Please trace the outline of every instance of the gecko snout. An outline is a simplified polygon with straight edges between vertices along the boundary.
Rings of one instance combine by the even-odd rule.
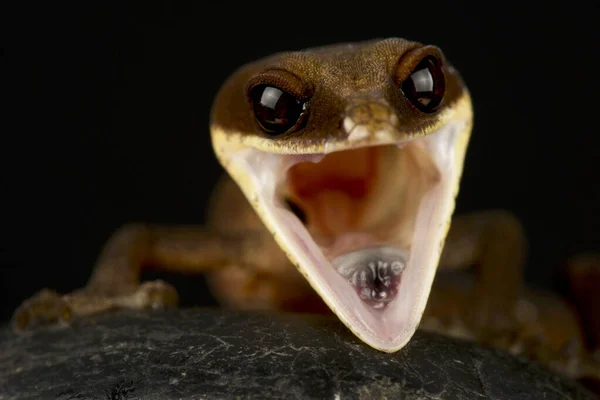
[[[342,126],[349,142],[396,142],[402,139],[399,135],[398,125],[399,121],[395,110],[385,100],[368,98],[352,102],[346,109],[343,118]]]

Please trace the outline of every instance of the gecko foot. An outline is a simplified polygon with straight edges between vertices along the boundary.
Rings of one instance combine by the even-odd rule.
[[[141,283],[137,290],[131,295],[115,299],[115,303],[116,303],[123,308],[140,309],[160,309],[177,305],[179,298],[177,291],[173,286],[161,280],[154,280]]]
[[[149,309],[160,309],[178,305],[178,293],[172,285],[160,280],[142,282],[133,292],[115,295],[108,295],[97,289],[93,290],[85,288],[66,295],[61,295],[51,289],[44,289],[22,303],[15,312],[12,319],[13,330],[19,332],[45,325],[69,325],[73,319],[117,309],[132,309],[136,310]]]
[[[68,303],[55,291],[46,288],[42,290],[29,299],[22,303],[13,314],[12,325],[16,331],[23,331],[28,328],[33,328],[40,325],[44,325],[56,323],[63,324],[68,324],[72,318],[72,310]]]

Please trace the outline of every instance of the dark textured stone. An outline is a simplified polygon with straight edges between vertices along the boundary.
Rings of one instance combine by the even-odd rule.
[[[361,343],[335,318],[301,315],[232,312],[219,310],[192,309],[142,313],[120,312],[85,319],[68,328],[53,328],[16,336],[7,326],[0,331],[0,399],[232,399],[543,399],[594,399],[593,395],[574,383],[555,375],[536,365],[523,362],[505,353],[425,332],[418,332],[404,349],[394,354],[378,352]]]

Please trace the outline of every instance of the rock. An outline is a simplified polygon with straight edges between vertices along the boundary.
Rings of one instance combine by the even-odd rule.
[[[594,399],[594,395],[575,383],[552,373],[541,367],[513,357],[507,353],[420,330],[404,349],[394,354],[378,352],[362,343],[334,317],[293,314],[276,314],[200,309],[173,310],[151,312],[118,312],[86,318],[76,322],[70,327],[54,327],[16,335],[7,325],[0,330],[0,399],[235,399],[534,399]]]

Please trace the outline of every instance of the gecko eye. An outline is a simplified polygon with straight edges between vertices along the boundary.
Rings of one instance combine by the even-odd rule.
[[[250,94],[256,120],[264,131],[271,136],[277,136],[299,128],[303,120],[304,112],[306,108],[306,102],[287,92],[274,86],[261,84],[251,89]]]
[[[421,61],[406,80],[402,84],[401,89],[408,100],[412,103],[420,110],[427,113],[434,112],[441,102],[443,98],[445,89],[445,81],[443,72],[439,61],[434,56],[428,56]]]

